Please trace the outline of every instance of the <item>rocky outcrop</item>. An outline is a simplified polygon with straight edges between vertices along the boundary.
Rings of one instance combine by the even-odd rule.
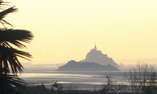
[[[85,59],[80,61],[81,62],[93,62],[103,65],[108,65],[109,64],[115,67],[118,67],[118,64],[115,63],[113,59],[107,56],[107,54],[103,54],[100,50],[97,50],[96,46],[95,48],[90,50],[90,52],[88,52]]]

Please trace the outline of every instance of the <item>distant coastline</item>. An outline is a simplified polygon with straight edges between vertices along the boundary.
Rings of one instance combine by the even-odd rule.
[[[101,65],[97,63],[93,62],[77,62],[73,60],[70,61],[64,65],[59,67],[56,71],[120,71],[118,68],[111,65],[110,64],[106,65]]]

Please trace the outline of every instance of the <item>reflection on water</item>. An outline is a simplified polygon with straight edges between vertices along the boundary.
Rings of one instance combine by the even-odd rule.
[[[83,88],[88,85],[88,88],[90,85],[90,89],[92,85],[95,89],[95,86],[99,86],[99,87],[103,85],[106,81],[106,76],[110,76],[112,77],[112,81],[116,82],[117,83],[121,83],[124,79],[123,72],[66,72],[50,71],[44,71],[40,72],[34,71],[28,71],[30,72],[22,73],[19,77],[25,80],[28,84],[29,85],[33,85],[42,84],[42,83],[48,87],[50,87],[56,80],[59,84],[60,83],[64,85],[71,84],[78,85],[76,86],[81,87]]]

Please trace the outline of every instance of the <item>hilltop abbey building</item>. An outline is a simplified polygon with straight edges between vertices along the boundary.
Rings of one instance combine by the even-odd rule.
[[[81,62],[93,62],[103,65],[108,65],[109,64],[113,66],[118,67],[118,64],[114,62],[115,61],[111,58],[106,55],[108,54],[104,54],[99,50],[97,50],[96,44],[94,48],[89,51],[91,52],[88,52],[85,59],[80,61]]]

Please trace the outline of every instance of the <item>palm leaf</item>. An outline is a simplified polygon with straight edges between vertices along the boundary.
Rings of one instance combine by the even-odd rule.
[[[12,2],[5,2],[2,0],[0,0],[0,5],[1,5],[0,9],[4,10],[4,7],[6,10],[5,6],[10,6],[10,3]]]
[[[3,0],[0,0],[0,10],[1,8],[0,15],[0,22],[4,27],[5,29],[0,28],[0,94],[22,94],[23,86],[23,85],[27,84],[23,80],[17,77],[17,72],[22,72],[23,68],[23,67],[19,61],[18,58],[19,57],[26,59],[32,58],[31,57],[31,55],[27,52],[21,51],[13,48],[11,44],[12,44],[20,48],[25,47],[26,47],[22,42],[28,43],[32,40],[33,36],[30,31],[25,30],[11,29],[7,29],[5,26],[5,24],[12,26],[14,26],[10,24],[10,23],[5,20],[4,21],[4,17],[10,13],[16,12],[17,11],[17,7],[16,9],[15,6],[7,8],[9,7],[4,7],[9,4],[7,3],[9,2],[3,2]],[[11,72],[16,75],[10,75]]]
[[[21,51],[13,48],[9,48],[3,45],[1,45],[0,48],[0,54],[1,52],[0,57],[0,69],[5,69],[6,72],[11,72],[15,73],[20,72],[21,73],[23,69],[23,67],[17,57],[20,57],[26,59],[33,57],[27,52]]]
[[[3,29],[0,29],[0,43],[4,42],[5,41],[6,41],[16,46],[21,48],[22,47],[27,47],[25,45],[20,42],[23,42],[28,43],[32,40],[33,36],[31,32],[27,30],[21,30],[15,29],[17,30],[11,29],[5,29],[7,30]]]
[[[13,25],[3,19],[1,19],[1,22],[4,27],[6,26],[3,24],[7,24],[13,27]]]
[[[22,90],[23,90],[25,85],[26,85],[25,81],[17,77],[17,75],[12,75],[4,73],[0,73],[0,94],[22,94]]]
[[[17,7],[16,9],[14,5],[13,7],[11,7],[0,12],[0,18],[4,18],[7,14],[12,13],[17,11]]]
[[[8,22],[3,19],[4,17],[10,13],[16,12],[18,9],[14,7],[16,6],[9,7],[8,9],[8,7],[6,8],[5,6],[10,6],[9,2],[5,2],[2,0],[0,0],[0,6],[1,4],[0,8],[2,11],[0,13],[0,22],[4,27],[5,29],[5,24],[7,24],[11,26],[14,26],[12,25]]]
[[[3,19],[7,14],[12,13],[17,11],[17,7],[16,9],[14,5],[13,7],[8,8],[0,12],[0,19],[3,26],[5,27],[4,23],[5,24],[9,24],[7,25],[14,26],[12,25],[8,22]],[[3,4],[5,2],[1,1],[0,4]],[[6,5],[6,4],[5,3],[5,5]]]

